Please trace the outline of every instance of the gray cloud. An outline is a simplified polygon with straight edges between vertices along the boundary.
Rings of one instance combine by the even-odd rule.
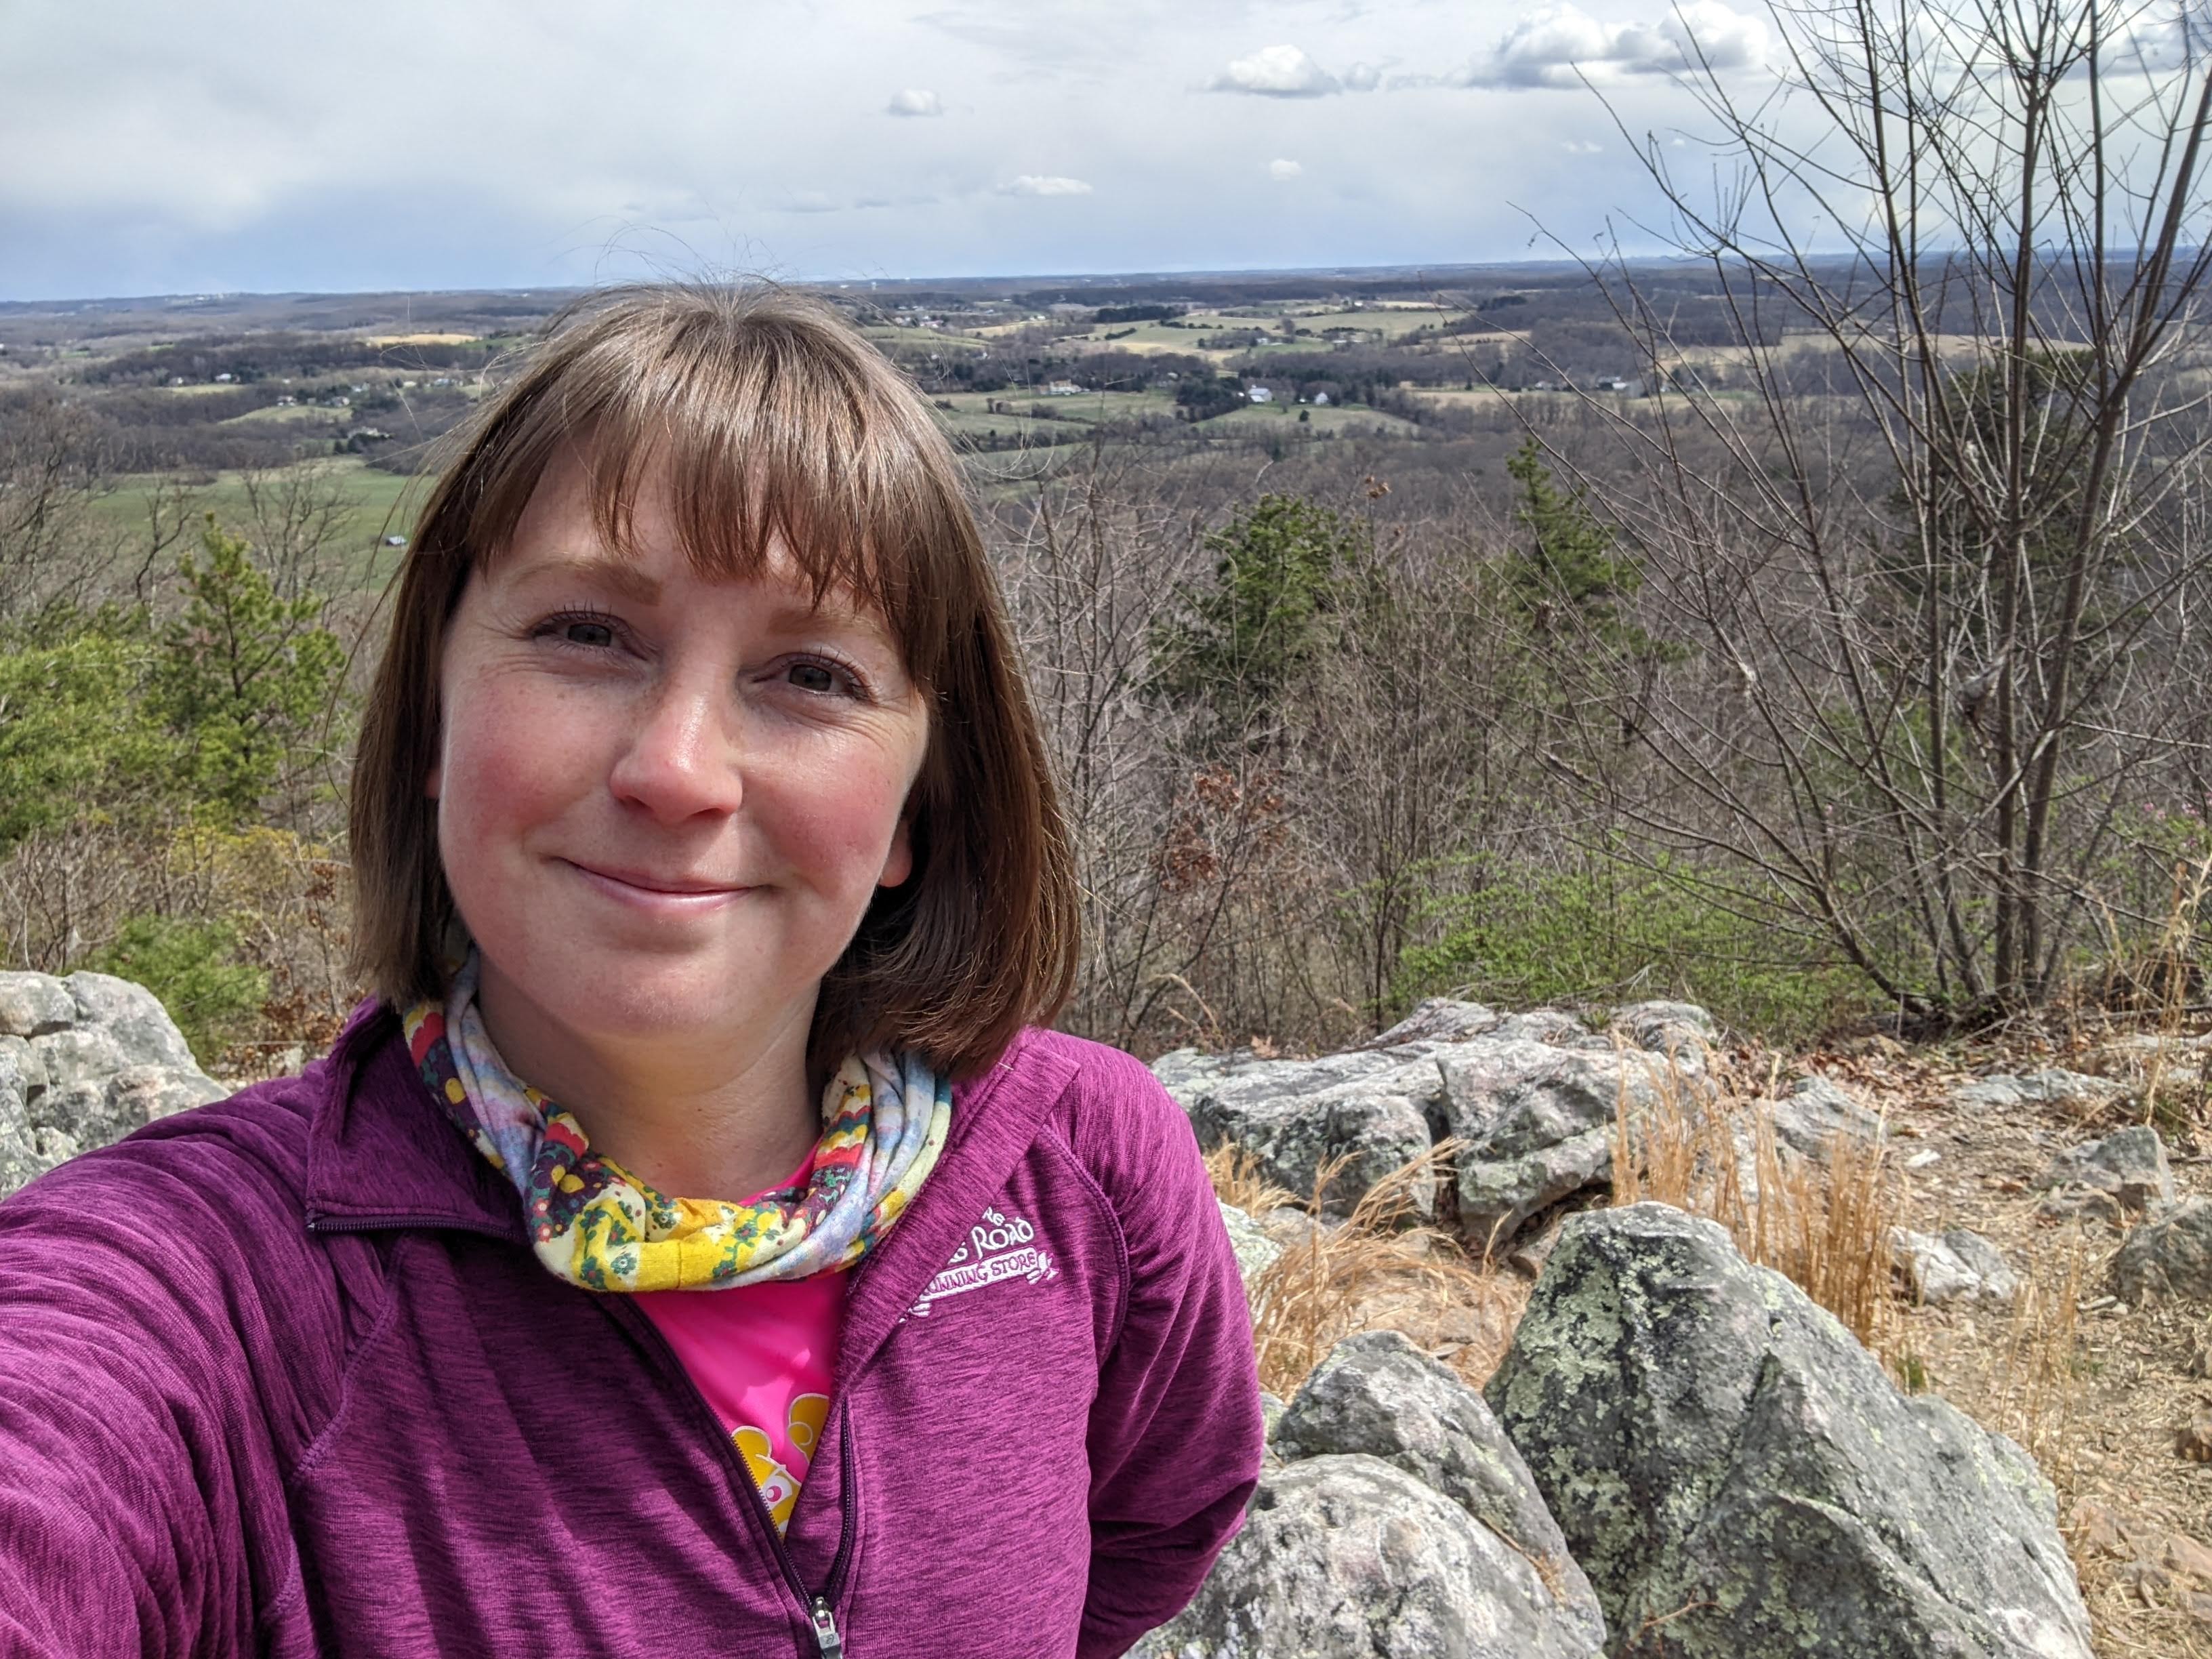
[[[1723,0],[1685,0],[1656,22],[1605,23],[1564,0],[1519,19],[1493,49],[1456,72],[1442,77],[1401,77],[1395,85],[1444,84],[1479,88],[1581,89],[1586,83],[1605,84],[1630,77],[1666,76],[1702,66],[1725,72],[1762,66],[1767,46],[1767,24],[1755,14],[1736,12]]]

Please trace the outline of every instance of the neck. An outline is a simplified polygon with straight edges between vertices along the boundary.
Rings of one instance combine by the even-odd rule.
[[[646,1038],[581,1030],[552,1018],[484,961],[477,1002],[489,1036],[509,1070],[574,1116],[593,1150],[670,1198],[738,1200],[778,1184],[803,1160],[820,1133],[817,1097],[805,1066],[814,1003],[811,994],[758,1029],[696,1034],[657,1032]]]

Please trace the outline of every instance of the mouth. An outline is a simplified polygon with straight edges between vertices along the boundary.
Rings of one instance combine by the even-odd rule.
[[[696,908],[732,898],[750,890],[749,887],[707,877],[589,864],[576,860],[560,860],[591,884],[612,896],[635,903]]]

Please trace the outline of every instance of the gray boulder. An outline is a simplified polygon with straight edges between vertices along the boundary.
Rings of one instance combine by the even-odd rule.
[[[1328,1213],[1345,1215],[1378,1180],[1430,1150],[1433,1137],[1428,1114],[1439,1104],[1443,1087],[1436,1063],[1416,1046],[1347,1053],[1308,1060],[1255,1060],[1212,1067],[1176,1054],[1155,1070],[1189,1116],[1202,1146],[1231,1141],[1249,1150],[1264,1177],[1302,1197],[1312,1192],[1322,1167],[1341,1156],[1350,1158],[1323,1198]],[[1419,1219],[1434,1218],[1433,1193],[1413,1194]]]
[[[1538,1285],[1505,1360],[1486,1392],[1596,1591],[1620,1656],[1660,1629],[1669,1659],[1858,1659],[1872,1655],[1974,1659],[2091,1659],[2089,1624],[2058,1528],[2053,1492],[2023,1452],[1936,1398],[1901,1395],[1874,1358],[1786,1279],[1745,1262],[1717,1224],[1650,1204],[1571,1217]]]
[[[1217,1200],[1255,1318],[1260,1306],[1253,1282],[1284,1254],[1284,1248],[1243,1210]]]
[[[2139,1210],[2154,1203],[2172,1201],[2176,1190],[2168,1157],[2155,1127],[2138,1123],[2061,1152],[2033,1184],[2038,1188],[2056,1190],[2057,1207],[2080,1206],[2083,1199],[2100,1194],[2124,1208]]]
[[[0,972],[0,1035],[25,1038],[46,1035],[76,1024],[80,1017],[76,1002],[62,981],[48,975],[33,972]]]
[[[1718,1040],[1717,1027],[1708,1012],[1696,1005],[1671,1001],[1648,1001],[1617,1010],[1607,1030],[1631,1047],[1671,1060],[1684,1075],[1702,1075],[1709,1052]]]
[[[2159,1213],[2128,1232],[2112,1261],[2112,1281],[2115,1293],[2131,1304],[2169,1297],[2198,1302],[2212,1301],[2212,1200],[2193,1196]]]
[[[1533,1042],[1556,1047],[1607,1052],[1614,1046],[1609,1037],[1593,1030],[1577,1016],[1558,1009],[1539,1009],[1504,1017],[1484,1036],[1496,1042]]]
[[[1480,1004],[1452,999],[1437,998],[1423,1000],[1407,1018],[1382,1033],[1367,1047],[1383,1050],[1413,1043],[1434,1043],[1462,1042],[1486,1034],[1498,1026],[1503,1016]]]
[[[1799,1079],[1771,1104],[1771,1114],[1778,1142],[1801,1156],[1823,1164],[1828,1160],[1838,1134],[1872,1143],[1883,1131],[1883,1120],[1829,1079],[1816,1074]]]
[[[1285,1460],[1359,1454],[1381,1458],[1451,1500],[1533,1565],[1549,1601],[1549,1620],[1561,1628],[1571,1651],[1595,1653],[1602,1646],[1606,1627],[1595,1595],[1517,1453],[1480,1394],[1398,1332],[1358,1334],[1339,1343],[1302,1386],[1272,1438]]]
[[[2021,1280],[1993,1243],[1968,1230],[1954,1227],[1939,1237],[1899,1228],[1893,1237],[1896,1261],[1918,1301],[1929,1306],[1962,1298],[2008,1306],[2018,1294]]]
[[[2030,1103],[2100,1105],[2118,1098],[2126,1092],[2124,1085],[2112,1080],[2059,1068],[2049,1068],[2023,1074],[1991,1074],[1954,1089],[1951,1101],[1957,1107],[2000,1111]]]
[[[1592,1659],[1598,1650],[1559,1619],[1536,1566],[1455,1502],[1378,1457],[1354,1455],[1312,1456],[1263,1474],[1242,1530],[1228,1545],[1192,1604],[1171,1623],[1142,1639],[1133,1651],[1142,1659]]]
[[[1462,1046],[1437,1057],[1449,1131],[1463,1140],[1458,1170],[1460,1225],[1472,1245],[1499,1250],[1531,1214],[1610,1176],[1616,1121],[1624,1104],[1633,1115],[1656,1098],[1666,1063],[1642,1054],[1558,1047],[1527,1039],[1490,1039]]]
[[[200,1069],[185,1041],[158,999],[144,987],[117,976],[91,972],[77,972],[63,981],[79,1011],[79,1025],[101,1029],[121,1048],[127,1064],[197,1072]]]
[[[76,1151],[74,1143],[58,1143],[46,1127],[33,1121],[27,1110],[26,1064],[29,1048],[21,1036],[0,1036],[0,1196],[11,1192]]]
[[[201,1072],[160,1001],[142,987],[105,975],[81,972],[64,981],[35,973],[0,974],[0,1197],[79,1152],[108,1144],[161,1117],[220,1098],[229,1091]]]

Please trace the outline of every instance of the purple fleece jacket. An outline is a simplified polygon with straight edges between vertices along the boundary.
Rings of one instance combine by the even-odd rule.
[[[653,1326],[625,1297],[583,1291],[549,1275],[526,1248],[517,1194],[454,1130],[417,1078],[389,1011],[362,1010],[328,1060],[70,1161],[0,1204],[0,1655],[779,1655],[916,1659],[1117,1655],[1185,1604],[1239,1521],[1259,1472],[1262,1428],[1242,1285],[1187,1121],[1143,1066],[1119,1052],[1048,1032],[1027,1032],[981,1082],[957,1091],[949,1149],[913,1206],[852,1278],[831,1419],[781,1547],[736,1449]]]

